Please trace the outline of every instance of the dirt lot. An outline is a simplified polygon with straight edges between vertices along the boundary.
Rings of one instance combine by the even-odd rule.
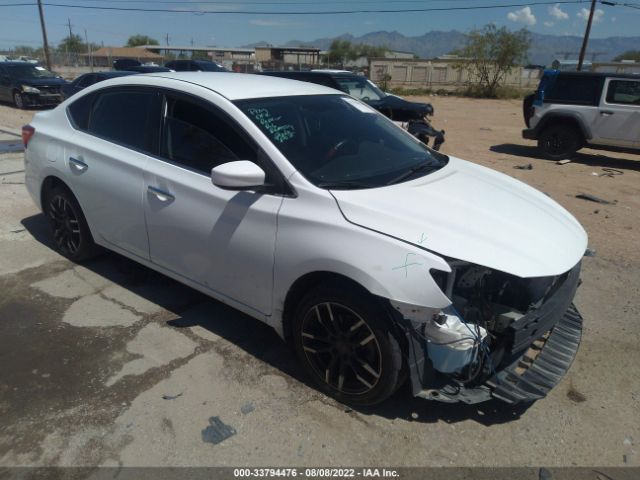
[[[573,213],[585,227],[597,256],[584,259],[583,282],[575,301],[585,319],[584,342],[568,375],[549,397],[524,410],[496,402],[474,407],[439,404],[413,398],[403,389],[381,407],[357,411],[347,409],[306,386],[289,350],[267,327],[172,281],[112,254],[80,267],[53,253],[44,220],[24,191],[21,154],[0,155],[0,451],[0,466],[19,465],[318,465],[491,466],[640,466],[640,330],[637,325],[640,312],[640,156],[585,150],[565,166],[537,158],[533,142],[522,140],[520,102],[424,97],[435,105],[435,125],[448,131],[443,152],[495,168],[543,190]],[[19,128],[33,114],[0,105],[0,126]],[[236,433],[218,444],[205,441],[214,416]],[[576,193],[589,193],[617,203],[605,206],[575,198]],[[603,166],[618,169],[624,174],[613,177],[600,176]],[[532,170],[513,169],[531,163]]]

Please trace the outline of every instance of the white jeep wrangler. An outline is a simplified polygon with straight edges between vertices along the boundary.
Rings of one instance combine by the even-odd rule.
[[[630,75],[607,73],[560,72],[556,70],[546,70],[535,94],[525,97],[523,105],[525,122],[528,128],[522,131],[524,139],[538,140],[538,148],[545,157],[555,160],[570,158],[576,151],[585,146],[610,150],[625,150],[640,151],[640,75]]]

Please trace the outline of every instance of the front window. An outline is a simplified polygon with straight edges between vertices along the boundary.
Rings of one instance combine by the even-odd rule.
[[[44,68],[39,66],[27,65],[14,65],[7,67],[11,75],[16,78],[30,79],[49,78],[56,78],[57,75],[49,71]]]
[[[366,105],[354,99],[339,95],[315,95],[266,98],[237,101],[236,105],[254,122],[293,165],[300,172],[310,181],[321,188],[341,188],[345,189],[372,188],[396,183],[430,173],[445,166],[449,158],[432,150],[403,131],[389,120]]]

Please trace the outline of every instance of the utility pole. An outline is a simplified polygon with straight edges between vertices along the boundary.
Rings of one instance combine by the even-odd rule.
[[[582,45],[580,52],[578,64],[577,71],[581,71],[582,69],[584,58],[586,51],[593,19],[596,4],[596,0],[592,0],[590,11],[588,19],[585,33]]]
[[[91,47],[88,40],[87,30],[85,29],[84,29],[86,45],[87,45],[87,52],[89,56],[89,58],[88,56],[90,62],[91,72],[93,72],[93,63]]]
[[[39,14],[42,32],[43,39],[45,60],[47,65],[47,69],[51,71],[52,69],[48,43],[45,24],[44,20],[43,9],[42,5],[41,0],[38,0],[38,4]]]

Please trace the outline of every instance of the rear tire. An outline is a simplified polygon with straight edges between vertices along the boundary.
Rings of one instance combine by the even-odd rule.
[[[46,192],[44,202],[44,212],[48,219],[52,230],[53,240],[57,251],[62,255],[75,262],[80,262],[96,256],[100,251],[99,247],[95,244],[83,213],[75,197],[67,188],[56,186]]]
[[[538,147],[541,153],[547,158],[553,160],[559,160],[571,158],[582,146],[583,142],[582,134],[574,127],[565,125],[556,124],[545,127],[538,139]]]
[[[319,390],[345,404],[356,406],[374,405],[383,401],[396,391],[404,378],[402,374],[402,355],[401,348],[390,323],[393,321],[387,312],[375,298],[352,287],[322,284],[306,294],[299,303],[294,313],[292,341],[296,352],[308,376]]]

